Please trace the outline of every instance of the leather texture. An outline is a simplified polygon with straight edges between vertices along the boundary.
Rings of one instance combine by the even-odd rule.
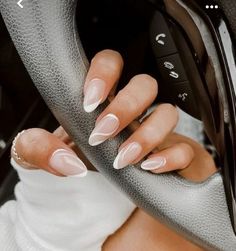
[[[22,59],[35,84],[55,116],[84,152],[89,159],[112,183],[116,185],[140,207],[186,237],[207,250],[213,250],[232,251],[236,249],[236,239],[230,222],[221,174],[217,173],[203,183],[193,183],[185,180],[179,176],[170,174],[154,175],[141,170],[137,164],[135,168],[131,166],[122,170],[116,170],[111,167],[117,152],[118,147],[128,136],[126,131],[114,139],[106,142],[99,146],[94,147],[88,146],[88,138],[94,126],[95,119],[105,106],[101,106],[95,113],[88,114],[84,112],[82,104],[83,97],[82,90],[88,64],[76,32],[75,17],[76,1],[70,0],[38,0],[22,1],[23,8],[18,7],[17,1],[0,0],[0,10],[11,36]]]

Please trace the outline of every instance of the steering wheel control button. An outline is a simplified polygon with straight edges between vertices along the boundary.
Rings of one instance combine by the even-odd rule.
[[[160,57],[157,61],[158,68],[162,78],[164,82],[170,83],[174,83],[186,81],[187,79],[186,73],[184,69],[184,67],[180,58],[178,54],[175,54],[173,55],[161,58]]]
[[[195,100],[195,96],[194,98],[193,92],[188,81],[187,81],[179,83],[175,84],[174,83],[171,87],[172,90],[174,103],[180,107],[183,110],[189,114],[190,114],[196,118],[199,118],[199,113]]]
[[[178,97],[182,102],[184,102],[188,99],[189,95],[187,92],[182,92],[184,93],[180,93],[179,92]]]
[[[174,41],[172,37],[166,20],[162,14],[160,12],[156,11],[152,19],[150,26],[150,35],[151,43],[154,53],[156,57],[161,57],[176,53],[177,51]]]

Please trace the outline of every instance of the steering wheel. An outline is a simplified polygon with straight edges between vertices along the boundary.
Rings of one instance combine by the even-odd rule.
[[[75,19],[75,12],[77,4],[77,0],[0,0],[0,10],[13,41],[26,67],[39,91],[57,119],[74,141],[86,155],[93,165],[114,184],[118,187],[138,206],[196,244],[208,250],[217,250],[232,251],[236,249],[236,239],[229,213],[221,172],[216,173],[205,181],[200,183],[190,182],[175,174],[169,174],[153,175],[133,166],[120,170],[115,170],[112,166],[118,147],[128,136],[128,132],[124,130],[121,134],[114,139],[95,147],[88,146],[88,138],[93,128],[95,119],[107,104],[102,105],[97,111],[89,114],[84,112],[82,102],[83,98],[82,89],[87,70],[89,65],[78,35]],[[217,3],[227,16],[232,28],[232,32],[236,33],[236,23],[235,19],[236,9],[236,2],[228,0],[218,0]],[[171,2],[183,2],[178,0]],[[159,1],[164,3],[169,1]]]

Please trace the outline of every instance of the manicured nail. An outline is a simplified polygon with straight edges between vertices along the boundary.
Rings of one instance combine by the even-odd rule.
[[[119,169],[123,168],[133,162],[140,154],[142,150],[142,146],[138,143],[137,142],[133,142],[127,145],[119,152],[114,161],[113,166],[115,169]]]
[[[104,142],[106,140],[113,134],[115,133],[119,126],[119,119],[113,114],[108,114],[100,120],[92,132],[89,138],[89,143],[91,146],[95,146],[100,144]]]
[[[143,162],[142,161],[141,167],[142,169],[147,170],[153,170],[161,168],[165,166],[166,162],[166,158],[162,157],[154,157],[149,159],[148,159]]]
[[[84,110],[89,113],[95,110],[101,102],[104,96],[105,88],[106,84],[105,81],[104,81],[100,79],[92,79],[88,84],[88,86],[85,92],[84,103],[83,101]]]
[[[83,162],[74,154],[67,150],[63,149],[57,149],[52,155],[49,161],[49,165],[55,170],[62,174],[67,176],[71,176],[84,177],[87,173],[87,169]]]

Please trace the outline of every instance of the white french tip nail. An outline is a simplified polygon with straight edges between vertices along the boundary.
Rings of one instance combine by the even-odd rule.
[[[83,173],[72,175],[66,175],[69,177],[75,177],[76,178],[77,177],[82,178],[86,176],[88,171],[87,172],[87,168],[86,171],[81,172]]]
[[[89,138],[89,145],[94,146],[96,146],[104,142],[105,140],[98,141],[95,139],[95,135],[94,137]]]
[[[167,161],[166,162],[166,158],[162,157],[154,157],[149,159],[148,159],[143,162],[142,161],[141,168],[144,170],[155,170],[161,168],[165,166]]]
[[[88,141],[91,146],[95,146],[98,145],[102,143],[115,133],[116,131],[119,127],[119,119],[113,114],[108,114],[100,120],[92,132],[89,138],[89,141]]]
[[[127,145],[119,152],[114,161],[113,166],[116,169],[121,169],[133,162],[139,156],[142,151],[142,147],[139,143],[135,142],[133,142]]]
[[[94,103],[90,105],[85,105],[84,103],[84,110],[88,113],[89,113],[95,110],[99,105],[102,99],[100,100],[99,101]]]
[[[104,81],[100,79],[92,79],[88,84],[87,90],[86,90],[84,98],[83,106],[85,111],[88,112],[88,113],[93,111],[98,107],[102,100],[104,95],[106,85],[105,81]]]
[[[63,149],[59,149],[54,152],[53,153],[49,161],[49,164],[51,168],[66,176],[77,177],[82,177],[86,176],[87,172],[87,169],[83,162],[73,153],[67,150]]]

